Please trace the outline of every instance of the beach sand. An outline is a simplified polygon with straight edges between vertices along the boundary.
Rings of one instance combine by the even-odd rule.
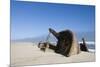
[[[24,42],[20,42],[14,43],[15,42],[11,43],[11,66],[16,66],[31,65],[36,65],[40,64],[38,65],[43,64],[52,64],[65,63],[69,63],[84,62],[94,62],[95,60],[95,53],[85,52],[81,52],[80,54],[71,56],[70,57],[66,57],[60,54],[58,54],[51,50],[47,50],[46,52],[40,51],[40,50],[37,46],[37,45],[33,43]]]

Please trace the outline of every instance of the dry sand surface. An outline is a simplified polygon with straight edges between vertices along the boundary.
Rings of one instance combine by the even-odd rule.
[[[71,57],[66,57],[62,55],[58,54],[51,50],[47,50],[46,52],[40,51],[40,49],[35,45],[37,44],[29,43],[22,42],[24,43],[19,42],[21,43],[11,43],[11,66],[17,66],[30,65],[45,64],[52,64],[63,63],[67,63],[82,62],[91,62],[95,61],[95,53],[83,52],[79,53],[81,54],[70,56]]]

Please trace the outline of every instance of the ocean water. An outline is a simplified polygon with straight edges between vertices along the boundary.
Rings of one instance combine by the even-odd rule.
[[[89,52],[95,52],[95,42],[91,41],[90,42],[86,42],[86,44],[88,48]]]
[[[95,42],[93,41],[87,41],[86,44],[88,48],[89,52],[95,53]],[[49,42],[51,43],[55,45],[56,45],[56,42]],[[83,42],[78,42],[79,44]]]

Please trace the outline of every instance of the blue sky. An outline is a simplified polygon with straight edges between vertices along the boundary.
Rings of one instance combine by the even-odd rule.
[[[41,36],[47,34],[48,34],[48,28],[52,28],[56,30],[57,31],[66,30],[64,29],[69,29],[75,32],[94,32],[95,30],[95,7],[93,6],[86,6],[80,5],[64,4],[57,4],[47,3],[31,2],[12,1],[11,4],[11,39],[19,39],[31,37],[36,37]]]

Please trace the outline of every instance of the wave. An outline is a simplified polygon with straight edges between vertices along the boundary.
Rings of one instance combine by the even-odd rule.
[[[91,44],[92,45],[96,43],[93,41],[86,41],[86,44]],[[77,43],[84,43],[80,41],[80,42]]]
[[[95,53],[95,49],[89,49],[88,48],[89,52]]]
[[[95,42],[93,41],[86,41],[86,44],[88,48],[89,52],[95,53]],[[83,42],[80,42],[82,41],[78,42],[79,44]]]

